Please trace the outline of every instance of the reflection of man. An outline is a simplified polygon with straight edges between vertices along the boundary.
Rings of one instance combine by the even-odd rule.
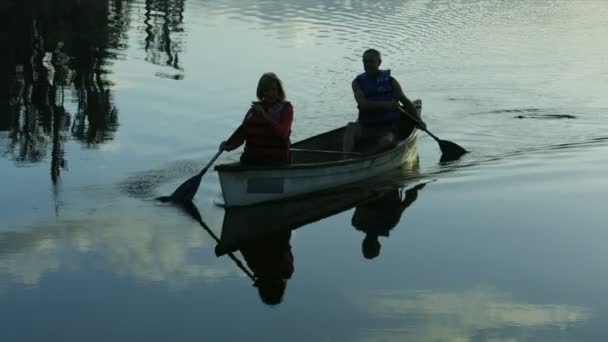
[[[370,259],[377,257],[380,253],[381,246],[378,240],[379,236],[389,237],[389,231],[396,226],[400,219],[404,210],[412,204],[417,199],[418,193],[427,183],[419,184],[405,192],[405,197],[402,199],[401,191],[397,189],[385,192],[377,199],[365,203],[357,207],[353,215],[352,224],[356,229],[365,232],[365,237],[362,243],[362,253],[365,258]]]
[[[265,304],[272,305],[280,304],[287,285],[287,280],[290,279],[294,271],[293,258],[290,245],[291,231],[287,230],[270,234],[254,240],[249,241],[240,248],[242,254],[249,267],[253,272],[256,280],[254,285],[258,288],[258,292],[261,299]]]

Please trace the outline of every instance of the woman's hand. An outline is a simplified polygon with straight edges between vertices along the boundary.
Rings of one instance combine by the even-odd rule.
[[[252,104],[252,108],[256,111],[262,114],[265,114],[265,110],[263,106],[259,103],[253,102]]]
[[[252,108],[257,112],[261,114],[264,118],[269,119],[269,115],[268,113],[260,103],[253,102],[252,104]]]

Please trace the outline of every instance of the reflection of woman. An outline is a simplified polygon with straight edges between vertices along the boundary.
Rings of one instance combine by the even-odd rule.
[[[418,192],[427,184],[423,183],[416,186],[406,191],[403,199],[400,191],[397,189],[385,192],[378,198],[358,206],[353,214],[352,225],[357,229],[363,231],[366,235],[362,243],[362,253],[365,258],[370,259],[377,257],[380,253],[381,246],[378,240],[379,236],[389,237],[389,231],[396,226],[400,219],[404,210],[412,204],[417,198]]]
[[[248,242],[241,247],[240,250],[247,264],[254,274],[256,279],[254,286],[257,286],[261,300],[268,305],[275,305],[281,303],[286,287],[288,278],[289,280],[294,272],[293,257],[290,244],[291,231],[287,230],[270,234]]]

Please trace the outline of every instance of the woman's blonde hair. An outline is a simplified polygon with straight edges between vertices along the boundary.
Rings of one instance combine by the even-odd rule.
[[[283,87],[282,82],[275,73],[271,72],[263,74],[259,80],[257,88],[256,95],[259,100],[262,100],[264,90],[273,83],[270,82],[275,82],[277,86],[278,92],[278,97],[281,102],[284,102],[286,99],[286,94]]]

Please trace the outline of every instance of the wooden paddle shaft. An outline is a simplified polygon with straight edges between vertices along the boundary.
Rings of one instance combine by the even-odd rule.
[[[364,154],[356,152],[355,152],[333,151],[335,150],[320,150],[310,149],[292,148],[291,151],[296,152],[301,152],[320,153],[329,154],[356,155],[360,156]]]
[[[255,276],[246,268],[245,268],[243,264],[232,252],[228,252],[227,254],[237,265],[251,280],[255,282],[256,280]],[[202,220],[203,219],[198,219],[199,223],[208,234],[219,244],[220,240],[219,239],[215,234]]]
[[[421,128],[420,126],[421,122],[415,117],[413,116],[408,112],[403,109],[404,108],[399,107],[399,110],[403,113],[407,115],[418,127],[416,128],[420,129],[424,131],[437,141],[441,141],[441,140],[425,128]]]
[[[223,151],[224,150],[219,150],[213,157],[206,166],[202,169],[200,173],[201,175],[205,173],[207,170],[216,160],[221,154]]]

